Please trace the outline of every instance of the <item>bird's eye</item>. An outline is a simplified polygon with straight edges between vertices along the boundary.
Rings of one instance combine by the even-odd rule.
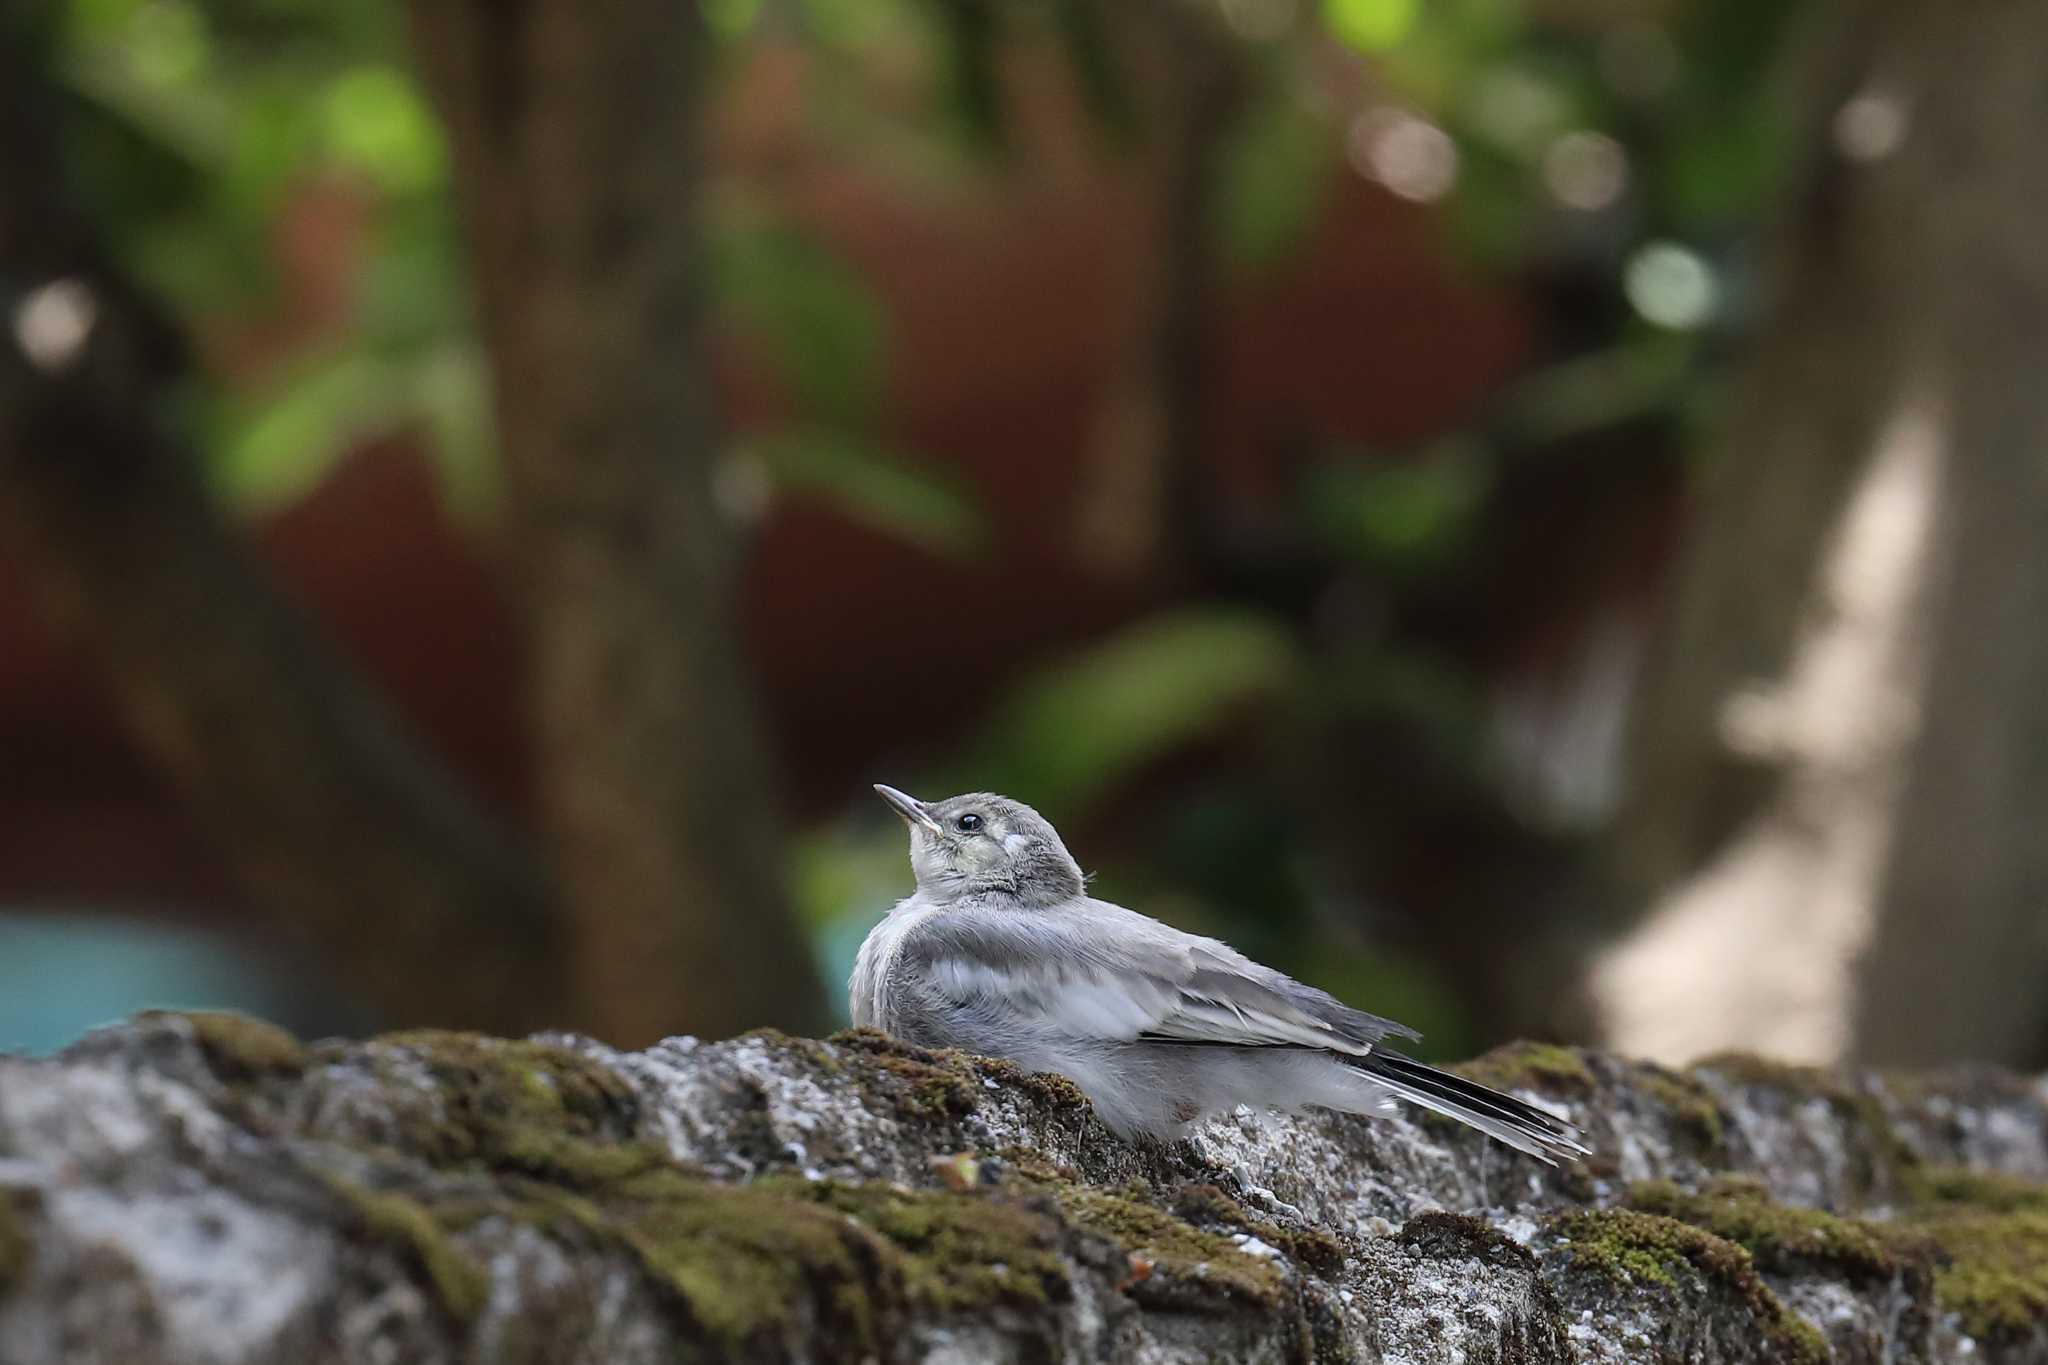
[[[959,815],[955,822],[956,828],[963,833],[972,833],[981,829],[983,821],[981,816],[970,812]]]

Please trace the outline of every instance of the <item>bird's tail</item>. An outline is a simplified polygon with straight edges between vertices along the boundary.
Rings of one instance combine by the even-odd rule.
[[[1560,1159],[1575,1160],[1591,1151],[1578,1140],[1579,1128],[1538,1107],[1459,1076],[1377,1048],[1368,1055],[1348,1061],[1399,1098],[1460,1121],[1552,1166]]]

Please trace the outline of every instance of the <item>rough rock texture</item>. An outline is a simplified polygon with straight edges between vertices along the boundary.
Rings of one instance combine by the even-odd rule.
[[[571,1036],[509,1041],[446,1033],[305,1045],[267,1026],[227,1015],[149,1015],[96,1035],[49,1061],[0,1058],[0,1363],[240,1362],[984,1361],[1809,1362],[2048,1361],[2048,1186],[2048,1085],[1997,1073],[1819,1076],[1730,1057],[1683,1073],[1550,1047],[1509,1048],[1470,1064],[1471,1074],[1568,1109],[1598,1148],[1595,1160],[1559,1172],[1439,1122],[1237,1116],[1171,1148],[1130,1146],[1104,1131],[1069,1084],[986,1060],[900,1048],[865,1033],[818,1042],[760,1033],[713,1045],[680,1038],[628,1055]]]

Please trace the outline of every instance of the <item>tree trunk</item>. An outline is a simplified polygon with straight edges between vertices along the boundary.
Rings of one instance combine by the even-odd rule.
[[[568,1035],[520,1042],[432,1032],[305,1046],[263,1023],[226,1016],[153,1015],[97,1035],[51,1060],[0,1059],[0,1360],[75,1365],[500,1361],[528,1365],[706,1361],[1483,1362],[1535,1365],[1779,1365],[2036,1361],[2047,1337],[2032,1201],[2048,1196],[2043,1089],[2004,1072],[1887,1079],[1780,1071],[1741,1058],[1679,1074],[1592,1053],[1504,1049],[1475,1068],[1571,1111],[1599,1153],[1585,1169],[1554,1170],[1427,1119],[1224,1118],[1176,1146],[1126,1144],[1102,1128],[1066,1082],[964,1054],[899,1048],[870,1033],[820,1043],[765,1036],[624,1054]]]
[[[2037,376],[2048,335],[2048,240],[2039,223],[2048,173],[2036,144],[2048,100],[2035,60],[2048,42],[2048,11],[2014,0],[1974,8],[1968,21],[1923,0],[1844,7],[1850,41],[1819,48],[1831,74],[1804,82],[1822,97],[1809,124],[1815,154],[1785,231],[1785,294],[1751,365],[1745,393],[1714,453],[1661,664],[1643,704],[1635,805],[1622,848],[1638,885],[1665,891],[1649,923],[1595,972],[1614,1044],[1674,1058],[1714,1046],[1758,1046],[1822,1061],[1850,1050],[1877,1061],[2038,1060],[2048,1039],[2048,933],[2048,545],[2048,392]]]
[[[575,1025],[623,1045],[685,1029],[719,1036],[766,1022],[811,1030],[824,1019],[815,973],[782,892],[771,765],[734,621],[735,536],[711,496],[719,433],[706,360],[699,109],[706,41],[696,6],[645,0],[533,0],[518,4],[424,1],[414,8],[419,46],[453,136],[458,185],[474,249],[530,630],[530,703],[547,825],[570,909]]]
[[[57,624],[96,651],[133,740],[195,809],[262,914],[313,949],[382,1022],[525,1029],[552,1017],[562,1002],[554,903],[544,875],[419,748],[347,663],[273,587],[210,501],[193,457],[175,438],[166,414],[184,359],[175,329],[113,271],[60,174],[47,91],[14,46],[0,47],[0,526],[16,539]]]
[[[1879,903],[1876,937],[1860,972],[1855,1049],[1872,1060],[1914,1064],[1965,1057],[2035,1064],[2048,1054],[2048,712],[2048,293],[2048,160],[2041,142],[2047,123],[2048,8],[2021,0],[1973,5],[1964,23],[1954,8],[1931,3],[1899,6],[1886,30],[1881,76],[1900,85],[1914,120],[1896,169],[1901,199],[1914,213],[1905,233],[1923,289],[1928,372],[1947,427],[1937,510],[1930,672]]]

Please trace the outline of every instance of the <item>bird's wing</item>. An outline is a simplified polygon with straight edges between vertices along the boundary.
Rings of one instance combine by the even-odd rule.
[[[1385,1036],[1416,1036],[1402,1025],[1349,1008],[1325,994],[1251,961],[1216,940],[1193,936],[1103,901],[1081,901],[1052,911],[962,907],[930,918],[904,946],[933,988],[960,1006],[999,1009],[1050,1023],[1070,1033],[1108,1041],[1150,1040],[1244,1046],[1307,1046],[1364,1056]]]

